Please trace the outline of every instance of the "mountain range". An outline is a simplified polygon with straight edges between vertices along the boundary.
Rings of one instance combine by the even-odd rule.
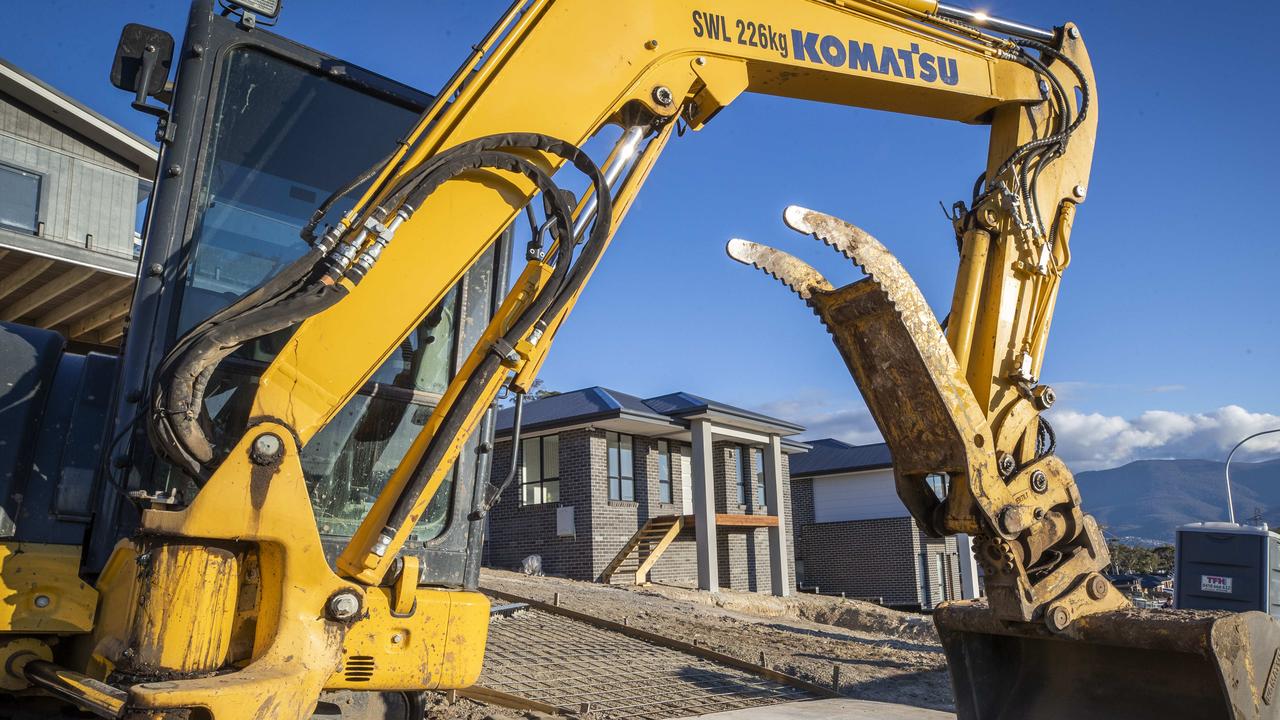
[[[1202,460],[1142,460],[1113,469],[1081,472],[1076,475],[1085,511],[1094,515],[1109,537],[1137,538],[1171,543],[1177,526],[1185,523],[1228,520],[1223,462]],[[1232,492],[1237,522],[1252,522],[1256,514],[1272,527],[1280,526],[1280,459],[1256,463],[1232,462]]]

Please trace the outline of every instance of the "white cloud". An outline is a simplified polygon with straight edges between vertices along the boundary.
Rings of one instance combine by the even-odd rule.
[[[1153,409],[1133,418],[1080,412],[1060,406],[1046,415],[1056,431],[1059,455],[1075,470],[1099,469],[1119,466],[1135,460],[1180,458],[1222,460],[1234,445],[1245,437],[1259,431],[1280,428],[1280,415],[1254,412],[1232,405],[1202,413],[1182,413]],[[803,425],[807,430],[801,437],[811,439],[831,437],[855,444],[877,443],[883,441],[873,420],[863,403],[806,391],[797,399],[774,401],[759,408],[760,412]],[[1279,433],[1254,439],[1237,453],[1236,459],[1246,461],[1273,457],[1280,453]]]
[[[1250,412],[1242,407],[1231,405],[1209,412],[1188,414],[1157,410],[1148,411],[1135,418],[1087,414],[1072,410],[1057,410],[1047,415],[1058,436],[1058,454],[1075,469],[1092,469],[1118,466],[1139,459],[1189,458],[1221,460],[1238,441],[1255,432],[1280,428],[1280,415]],[[1272,456],[1280,452],[1280,434],[1258,438],[1242,448],[1236,457],[1243,460]]]
[[[831,399],[815,393],[805,393],[801,399],[775,401],[758,408],[761,413],[799,424],[807,429],[801,436],[806,439],[834,438],[857,445],[878,443],[883,441],[872,416],[861,402],[849,406],[842,403],[838,405]]]

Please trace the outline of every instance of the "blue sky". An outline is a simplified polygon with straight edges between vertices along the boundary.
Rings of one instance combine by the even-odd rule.
[[[1044,2],[998,0],[985,5],[990,12],[1049,27],[1069,18],[1082,26],[1099,78],[1101,125],[1089,201],[1081,207],[1073,238],[1074,261],[1063,286],[1043,376],[1063,398],[1054,413],[1067,457],[1082,466],[1105,466],[1136,457],[1217,456],[1246,430],[1280,426],[1280,385],[1275,382],[1280,336],[1275,295],[1280,249],[1274,222],[1280,175],[1272,131],[1280,106],[1274,88],[1280,60],[1256,30],[1280,23],[1280,9],[1266,2],[1226,18],[1214,4],[1179,1],[1150,5],[1103,0]],[[643,396],[683,390],[787,416],[823,434],[864,442],[875,437],[855,387],[821,327],[803,305],[770,279],[726,259],[723,242],[735,235],[777,245],[808,259],[839,283],[857,277],[840,259],[783,228],[781,210],[792,202],[831,212],[869,229],[896,251],[936,308],[949,303],[956,258],[951,232],[937,205],[964,198],[986,155],[985,128],[764,97],[743,97],[701,132],[671,143],[560,340],[544,373],[547,386],[564,390],[598,383]],[[370,0],[349,4],[328,0],[286,2],[278,32],[430,92],[442,84],[507,3],[488,0]],[[128,98],[106,82],[118,29],[127,22],[151,23],[180,37],[187,11],[184,0],[127,1],[45,0],[23,5],[23,32],[7,32],[0,54],[147,138],[153,121],[128,109]]]

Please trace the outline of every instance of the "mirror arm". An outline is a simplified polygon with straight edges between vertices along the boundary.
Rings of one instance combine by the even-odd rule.
[[[136,110],[160,117],[167,117],[169,113],[168,107],[148,104],[148,90],[153,75],[159,63],[159,56],[157,48],[153,45],[146,45],[141,60],[141,69],[136,83],[137,87],[135,97],[131,105]]]

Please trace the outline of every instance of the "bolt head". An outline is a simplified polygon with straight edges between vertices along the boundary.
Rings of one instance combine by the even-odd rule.
[[[1086,197],[1087,191],[1086,187],[1082,184],[1077,184],[1073,189],[1073,193],[1076,198],[1082,200]]]
[[[1039,386],[1033,390],[1033,397],[1036,407],[1041,410],[1047,410],[1053,407],[1056,402],[1056,393],[1050,386]]]
[[[52,600],[46,595],[37,595],[34,599],[34,603],[37,608],[45,608],[49,606]]]
[[[1073,39],[1077,39],[1080,37],[1080,33],[1077,27],[1072,26],[1068,30],[1068,36]]]
[[[277,463],[283,454],[283,442],[279,436],[272,433],[263,433],[254,440],[251,452],[251,460],[255,463],[261,465],[269,465]]]
[[[659,105],[665,107],[670,107],[674,102],[674,98],[671,90],[665,86],[658,86],[653,89],[652,96],[653,100]]]
[[[1046,615],[1046,623],[1051,630],[1055,632],[1060,632],[1066,629],[1070,625],[1071,619],[1069,611],[1060,605],[1051,609]]]
[[[650,50],[654,50],[659,46],[659,42],[655,39],[650,39],[645,44],[645,48]]]
[[[396,633],[392,635],[391,640],[392,644],[401,644],[404,640],[404,636],[400,633]]]
[[[1039,494],[1047,493],[1048,487],[1047,478],[1043,472],[1044,471],[1037,470],[1032,473],[1030,480],[1030,484],[1033,491]]]
[[[347,621],[356,617],[361,607],[360,598],[353,592],[345,591],[336,594],[330,598],[327,604],[327,611],[332,620]]]
[[[1012,474],[1016,469],[1017,464],[1015,458],[1010,454],[1002,452],[998,454],[997,463],[998,470],[1002,476],[1006,477]]]
[[[1094,601],[1102,600],[1107,594],[1110,588],[1109,584],[1102,576],[1094,576],[1087,582],[1087,593]]]
[[[701,66],[706,64],[706,58],[701,56],[695,58],[695,64]]]

